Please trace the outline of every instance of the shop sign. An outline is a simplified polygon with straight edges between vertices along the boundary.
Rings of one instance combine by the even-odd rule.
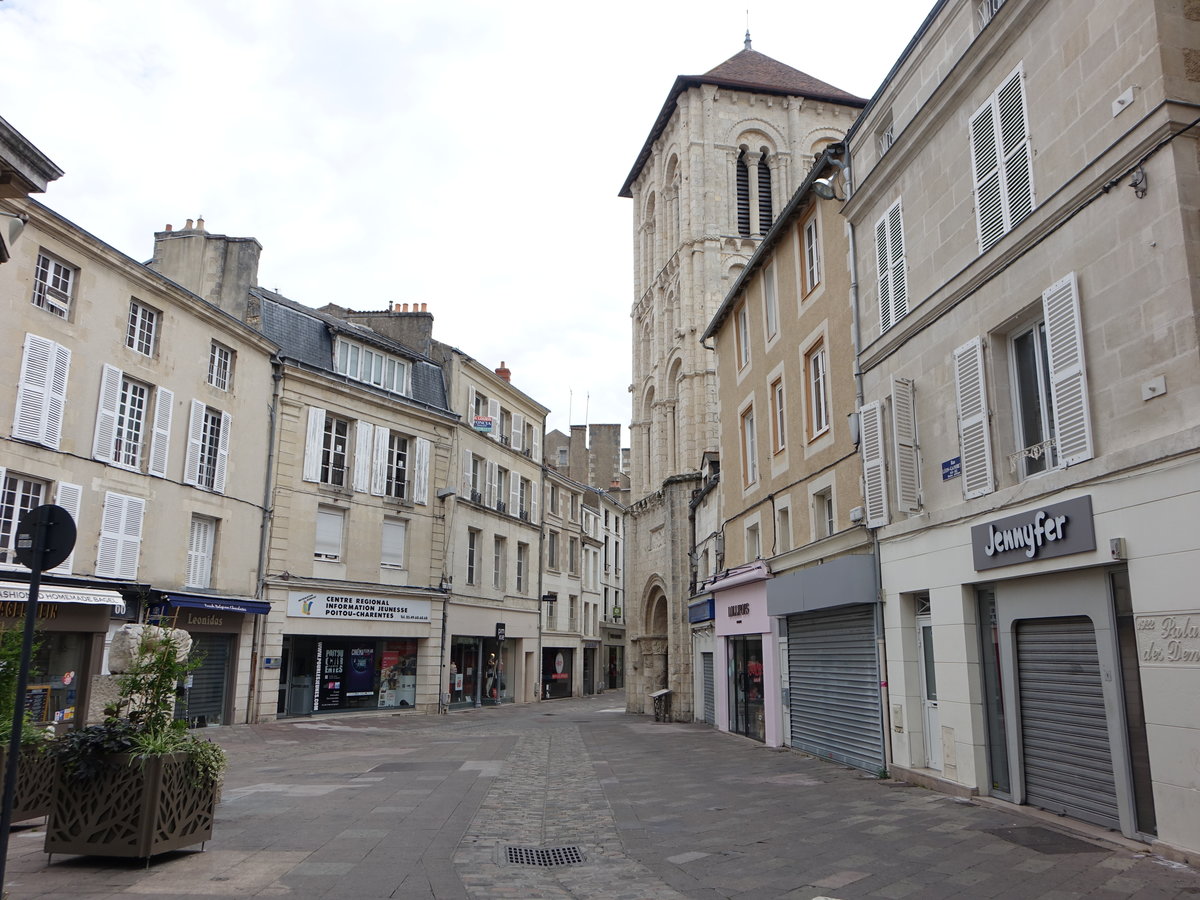
[[[741,603],[728,606],[728,616],[731,618],[738,618],[748,616],[750,615],[750,603]]]
[[[1028,562],[1037,559],[1051,558],[1095,550],[1095,538],[1091,499],[1089,495],[1034,509],[971,528],[971,539],[974,568],[978,571]]]
[[[288,615],[304,618],[322,618],[406,622],[429,622],[431,618],[431,601],[423,599],[292,591],[288,599]]]
[[[1135,617],[1139,659],[1143,666],[1162,667],[1200,667],[1200,610],[1167,614],[1139,615]]]

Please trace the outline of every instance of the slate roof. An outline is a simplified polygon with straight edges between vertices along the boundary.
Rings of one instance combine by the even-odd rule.
[[[689,88],[705,84],[756,93],[797,96],[859,108],[866,106],[867,100],[837,88],[752,49],[745,49],[702,75],[678,76],[632,168],[619,192],[620,197],[632,197],[631,186],[640,174],[650,156],[653,145],[665,129],[675,109],[678,97]]]
[[[250,293],[260,301],[261,329],[263,334],[280,346],[280,356],[328,373],[339,379],[345,379],[333,371],[333,347],[335,335],[341,334],[411,362],[412,400],[426,407],[450,413],[441,367],[431,359],[383,336],[368,327],[341,319],[302,305],[275,292],[255,286]],[[388,394],[401,402],[406,398]],[[362,385],[365,390],[377,390],[367,385]]]

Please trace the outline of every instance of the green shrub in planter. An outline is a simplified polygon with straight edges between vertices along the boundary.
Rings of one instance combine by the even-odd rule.
[[[46,750],[53,731],[34,724],[28,711],[22,723],[17,778],[13,799],[12,822],[18,822],[46,815],[50,808],[53,762]],[[11,735],[13,715],[17,701],[17,681],[24,633],[19,629],[2,629],[0,633],[0,779],[4,778]],[[34,651],[38,648],[35,640]]]
[[[173,715],[177,688],[199,660],[188,661],[189,636],[182,630],[137,625],[140,629],[126,670],[119,678],[119,699],[107,709],[105,722],[71,732],[53,741],[50,751],[56,762],[54,794],[45,843],[46,852],[132,857],[140,858],[206,841],[211,837],[214,814],[226,764],[225,752],[215,743],[198,737]]]

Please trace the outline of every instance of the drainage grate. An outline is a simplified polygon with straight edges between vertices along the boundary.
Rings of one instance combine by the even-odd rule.
[[[522,865],[546,867],[553,867],[580,864],[584,862],[583,854],[580,848],[574,845],[540,848],[524,846],[505,846],[505,862],[511,865]]]

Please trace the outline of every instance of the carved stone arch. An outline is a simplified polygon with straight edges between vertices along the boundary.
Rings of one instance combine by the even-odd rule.
[[[647,585],[642,595],[642,613],[640,647],[645,692],[652,692],[668,686],[669,659],[669,602],[666,587],[658,576],[654,576]]]
[[[639,412],[641,421],[647,423],[651,422],[653,418],[653,413],[656,391],[656,385],[654,379],[650,378],[646,382],[642,389],[642,393]]]
[[[748,117],[730,124],[725,143],[734,148],[746,148],[757,151],[765,144],[769,149],[771,154],[775,154],[787,147],[786,137],[774,124],[758,118]]]
[[[844,131],[836,128],[828,127],[818,127],[810,130],[805,134],[799,144],[808,155],[808,164],[804,166],[805,174],[810,169],[817,156],[829,145],[844,139]]]

